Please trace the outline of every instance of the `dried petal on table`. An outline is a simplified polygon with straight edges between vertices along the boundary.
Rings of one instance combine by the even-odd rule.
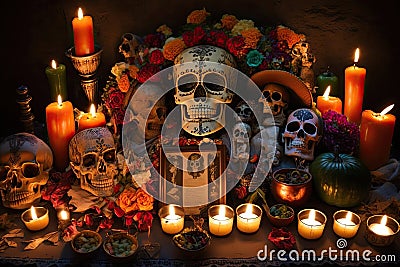
[[[283,227],[284,228],[273,228],[271,232],[270,232],[268,236],[268,240],[272,242],[277,248],[287,250],[293,248],[296,243],[296,240],[294,236],[288,229]]]

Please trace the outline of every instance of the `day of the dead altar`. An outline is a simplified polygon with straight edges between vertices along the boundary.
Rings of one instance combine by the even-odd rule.
[[[142,36],[127,32],[122,37],[118,49],[125,59],[113,65],[104,89],[98,86],[97,70],[104,52],[100,44],[94,44],[92,18],[79,9],[71,25],[74,33],[74,45],[64,53],[72,63],[89,104],[86,111],[78,110],[65,93],[65,66],[54,61],[46,71],[53,102],[46,107],[45,136],[35,136],[26,88],[20,87],[22,123],[27,130],[4,138],[0,145],[2,216],[1,248],[5,261],[20,258],[67,263],[98,254],[98,264],[151,261],[160,262],[170,259],[180,262],[189,258],[216,260],[221,257],[238,264],[247,259],[254,264],[265,264],[266,252],[280,251],[268,260],[278,264],[285,261],[281,256],[287,253],[291,261],[314,262],[318,260],[293,256],[313,248],[318,255],[324,255],[324,250],[345,249],[346,259],[322,256],[323,262],[344,262],[357,251],[363,264],[369,264],[368,257],[385,262],[399,261],[399,202],[398,181],[399,163],[392,155],[391,146],[396,118],[390,114],[394,104],[377,111],[362,110],[366,70],[358,61],[363,52],[355,48],[354,59],[344,71],[345,96],[341,99],[335,95],[337,75],[329,71],[315,75],[312,66],[318,58],[305,35],[283,25],[258,27],[250,18],[238,18],[232,13],[215,19],[206,9],[193,10],[182,27],[174,30],[164,24],[153,33]],[[239,247],[248,242],[251,248],[242,253],[223,253],[222,245],[236,242]],[[56,246],[55,252],[37,256],[44,246]]]

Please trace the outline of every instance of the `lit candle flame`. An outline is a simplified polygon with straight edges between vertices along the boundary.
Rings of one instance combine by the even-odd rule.
[[[68,212],[65,210],[61,210],[60,213],[60,219],[63,220],[67,220],[68,218]]]
[[[79,20],[83,19],[83,12],[81,8],[79,6],[78,13],[78,19],[81,19]]]
[[[169,208],[169,215],[171,216],[175,216],[175,210],[174,206],[170,205]]]
[[[355,52],[354,61],[354,63],[357,63],[359,59],[360,51],[358,47]]]
[[[91,104],[90,111],[91,114],[94,119],[96,116],[96,112],[94,104]]]
[[[387,217],[388,216],[384,215],[381,220],[380,224],[384,226],[386,226],[387,221]]]
[[[346,221],[348,222],[352,222],[352,221],[351,218],[352,220],[352,216],[351,212],[348,212],[346,216]]]
[[[224,206],[220,206],[219,209],[219,215],[221,218],[225,217],[225,207]]]
[[[326,89],[323,95],[324,100],[325,99],[329,99],[330,89],[331,89],[330,86],[330,84]]]
[[[311,211],[310,209],[309,218],[308,216],[309,221],[315,221],[316,214],[314,209],[312,209]]]
[[[248,204],[246,208],[245,214],[250,215],[252,214],[252,209],[253,211],[252,206],[253,205]]]
[[[62,100],[61,95],[58,95],[57,102],[58,102],[58,106],[61,107],[62,105]]]
[[[55,60],[54,59],[51,61],[51,65],[53,69],[56,69],[57,68],[57,64]]]
[[[394,104],[391,105],[387,107],[383,110],[381,111],[383,112],[380,112],[381,117],[382,116],[388,113],[394,106]]]
[[[33,220],[37,220],[38,218],[36,212],[36,210],[32,205],[30,210],[32,219]]]

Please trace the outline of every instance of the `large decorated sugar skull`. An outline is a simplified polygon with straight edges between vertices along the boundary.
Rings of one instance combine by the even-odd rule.
[[[233,56],[224,50],[215,46],[205,45],[199,45],[186,49],[177,56],[174,63],[175,99],[176,104],[181,105],[182,127],[187,133],[197,136],[205,136],[213,133],[223,128],[225,123],[225,112],[226,104],[231,103],[233,95],[229,90],[235,87],[236,81],[232,67],[236,66]]]
[[[77,133],[71,140],[69,146],[69,155],[71,167],[76,175],[80,180],[80,187],[96,196],[110,196],[113,194],[114,178],[118,171],[117,168],[116,148],[112,133],[105,127],[97,127],[83,130]]]
[[[298,157],[302,159],[310,161],[314,159],[314,153],[315,147],[319,140],[321,136],[322,126],[318,117],[315,112],[310,109],[306,108],[301,108],[295,110],[289,115],[283,136],[283,140],[285,145],[285,155],[289,156]]]
[[[47,182],[49,178],[49,172],[53,164],[53,155],[49,146],[43,141],[34,135],[27,133],[17,133],[7,137],[0,143],[0,187],[2,202],[5,207],[16,209],[24,209],[29,207],[41,198],[41,189]]]
[[[274,83],[268,83],[262,91],[263,98],[262,96],[259,100],[263,106],[263,114],[272,114],[274,117],[275,125],[279,126],[283,126],[286,120],[286,116],[285,111],[287,110],[290,99],[290,96],[287,90],[284,86]]]

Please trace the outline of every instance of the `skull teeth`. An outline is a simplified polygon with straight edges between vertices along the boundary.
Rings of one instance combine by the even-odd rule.
[[[17,202],[19,201],[24,202],[21,200],[27,199],[25,198],[29,198],[34,195],[36,194],[33,192],[23,191],[21,192],[14,192],[16,193],[11,192],[11,193],[7,195],[7,201],[12,202]]]
[[[104,179],[99,178],[101,179],[91,180],[87,178],[89,178],[86,174],[86,180],[87,184],[91,186],[93,189],[98,190],[108,189],[113,187],[114,183],[113,184],[113,179],[111,179],[107,177]]]
[[[217,114],[217,109],[211,107],[206,105],[191,105],[187,111],[186,113],[186,117],[189,119],[208,119],[216,117],[218,113]]]

